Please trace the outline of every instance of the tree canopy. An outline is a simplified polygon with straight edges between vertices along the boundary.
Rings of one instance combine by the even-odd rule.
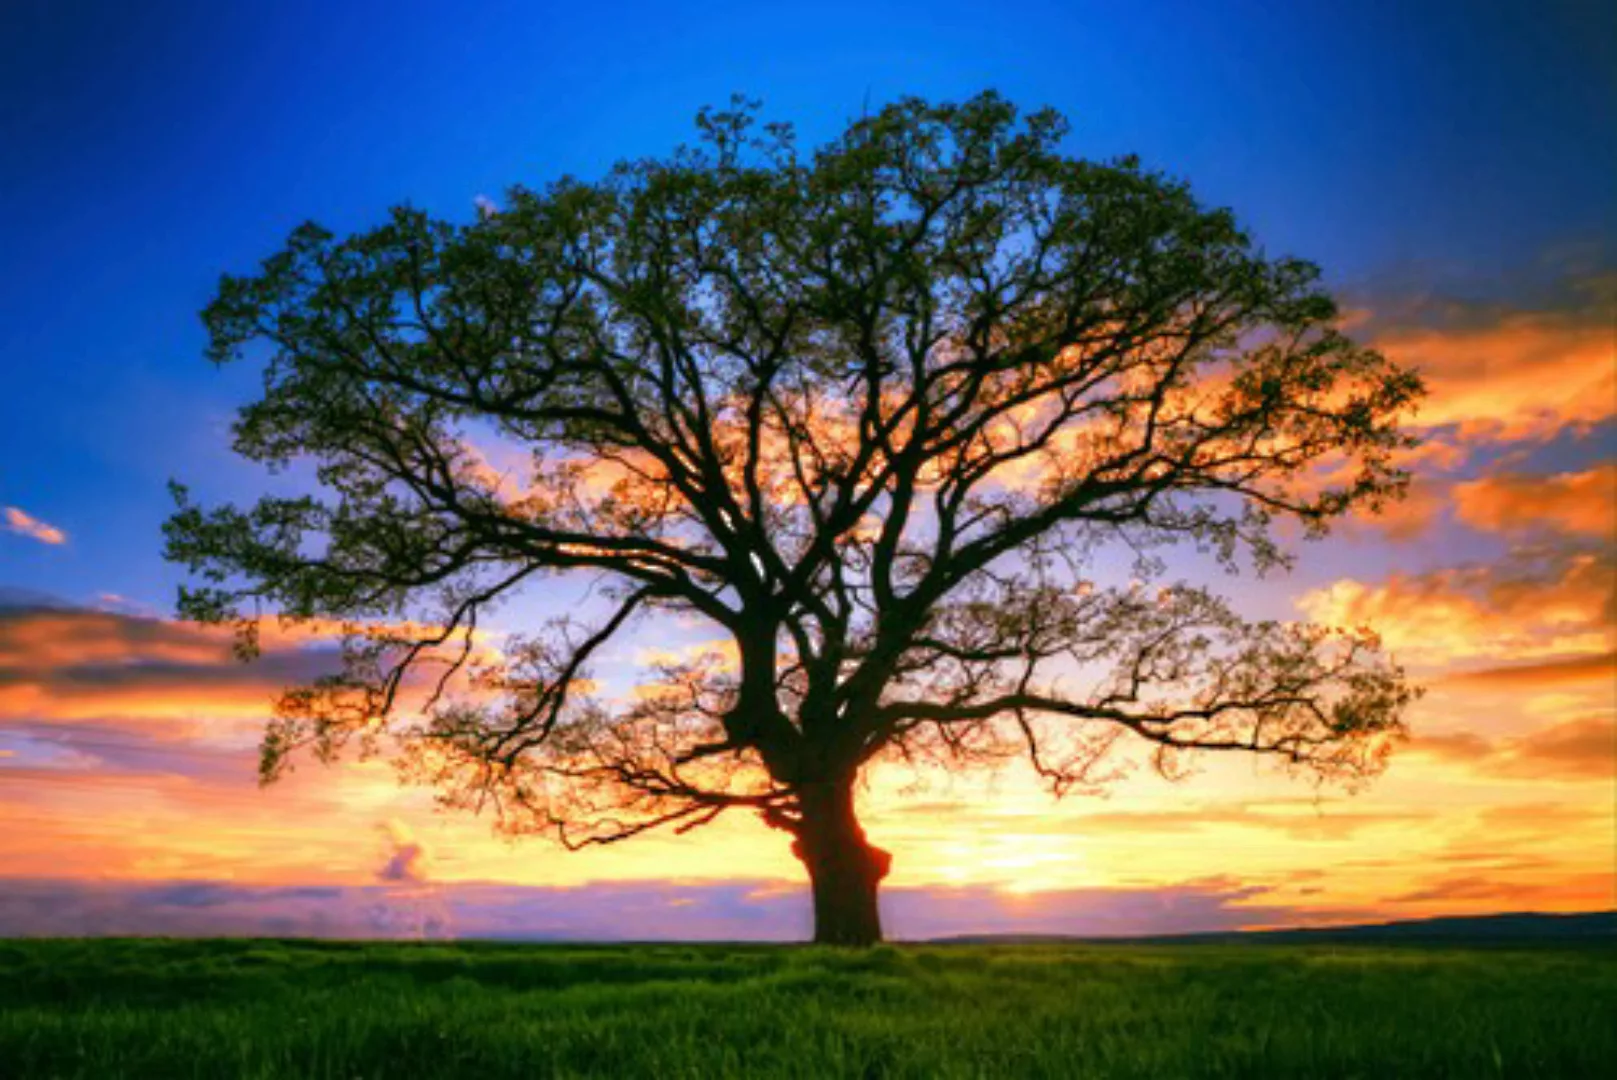
[[[490,807],[510,830],[550,832],[568,845],[615,842],[660,825],[688,829],[741,809],[792,835],[814,886],[818,940],[858,943],[880,938],[875,893],[889,861],[858,826],[853,793],[861,769],[882,756],[965,764],[1024,755],[1057,793],[1088,786],[1116,744],[1145,746],[1167,772],[1193,751],[1254,751],[1323,778],[1361,777],[1378,769],[1413,691],[1369,633],[1247,618],[1209,589],[1169,579],[1167,553],[1188,545],[1233,569],[1284,565],[1288,522],[1315,537],[1343,515],[1401,494],[1402,421],[1422,391],[1417,377],[1348,338],[1312,264],[1264,255],[1231,216],[1132,159],[1089,162],[1061,153],[1065,122],[985,94],[960,105],[904,100],[858,121],[811,154],[745,102],[699,116],[700,142],[665,159],[624,162],[596,182],[564,177],[457,224],[401,207],[381,226],[344,238],[306,224],[252,276],[226,276],[205,314],[212,360],[265,359],[264,391],[235,422],[236,452],[273,467],[313,462],[316,493],[203,509],[180,488],[167,551],[200,581],[180,594],[182,615],[238,624],[248,653],[258,611],[346,627],[343,672],[285,694],[264,740],[263,775],[270,780],[304,747],[328,758],[349,744],[398,755],[453,806]],[[724,652],[659,663],[634,695],[592,682],[591,667],[644,619],[700,620],[727,644]],[[593,607],[495,640],[483,629],[501,600],[561,574],[597,582]]]

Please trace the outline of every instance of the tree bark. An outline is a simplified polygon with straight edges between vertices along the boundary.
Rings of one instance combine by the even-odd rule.
[[[891,860],[889,853],[869,843],[855,815],[852,776],[845,779],[805,784],[799,796],[801,819],[793,851],[808,871],[811,883],[815,924],[814,943],[860,947],[878,944],[883,938],[877,897],[880,882],[887,875]]]

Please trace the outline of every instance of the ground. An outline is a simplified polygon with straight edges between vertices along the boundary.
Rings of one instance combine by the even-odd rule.
[[[479,1077],[1064,1077],[1568,1077],[1617,1075],[1617,952],[1609,947],[1475,950],[1277,945],[990,945],[886,946],[862,952],[767,946],[595,946],[490,944],[378,944],[260,941],[0,940],[0,1077]]]

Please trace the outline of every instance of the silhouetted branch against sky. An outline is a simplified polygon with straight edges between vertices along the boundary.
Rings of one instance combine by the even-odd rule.
[[[1263,254],[1227,211],[1203,207],[1186,186],[1124,160],[1078,161],[1058,151],[1066,124],[1050,110],[1025,114],[991,92],[954,106],[907,99],[873,113],[812,152],[746,101],[699,116],[699,141],[662,159],[621,163],[601,179],[518,189],[463,224],[400,207],[382,226],[344,238],[306,224],[253,275],[225,277],[205,314],[213,361],[268,358],[264,393],[236,419],[235,450],[270,467],[315,463],[319,493],[206,509],[179,488],[167,549],[199,582],[181,595],[182,616],[240,625],[248,653],[258,613],[352,623],[342,675],[287,691],[264,743],[264,778],[273,779],[296,751],[391,750],[456,806],[491,806],[511,830],[550,830],[569,845],[612,842],[661,825],[687,829],[739,808],[793,833],[812,877],[879,881],[887,866],[853,821],[847,793],[862,766],[883,754],[968,763],[1025,753],[1057,792],[1096,783],[1114,742],[1140,741],[1170,773],[1194,750],[1254,750],[1326,779],[1365,776],[1377,770],[1414,691],[1367,631],[1248,621],[1210,590],[1166,578],[1160,550],[1194,546],[1229,568],[1283,566],[1279,525],[1319,536],[1344,514],[1399,497],[1418,378],[1345,335],[1313,265]],[[658,618],[702,619],[731,645],[727,655],[665,662],[635,694],[610,694],[592,680],[592,661],[631,625]],[[605,603],[494,643],[478,627],[503,599],[561,574],[591,578]],[[1134,580],[1108,580],[1100,564],[1123,553]]]

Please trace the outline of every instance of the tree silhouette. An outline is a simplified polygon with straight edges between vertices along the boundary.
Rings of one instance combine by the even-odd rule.
[[[815,153],[801,154],[787,125],[758,125],[753,104],[701,113],[699,146],[617,166],[599,183],[566,178],[456,225],[401,208],[381,227],[344,239],[307,224],[252,277],[225,277],[205,315],[215,362],[268,352],[264,394],[239,413],[235,450],[270,466],[316,462],[320,496],[265,498],[249,509],[199,509],[178,486],[167,551],[201,580],[179,598],[183,616],[237,625],[250,655],[257,610],[347,626],[342,674],[285,693],[263,743],[262,777],[273,780],[299,748],[393,753],[453,806],[493,808],[505,829],[551,832],[569,847],[616,842],[662,825],[685,831],[741,809],[788,833],[812,883],[816,941],[857,945],[881,939],[876,892],[891,860],[866,838],[854,810],[860,770],[882,756],[970,765],[1022,754],[1057,793],[1091,786],[1114,743],[1135,743],[1171,774],[1191,750],[1250,750],[1327,779],[1377,770],[1413,692],[1368,634],[1245,619],[1208,590],[1164,581],[1164,547],[1188,544],[1233,568],[1284,564],[1277,526],[1288,520],[1317,535],[1343,513],[1401,493],[1399,421],[1422,391],[1418,380],[1335,330],[1336,309],[1309,263],[1264,257],[1231,218],[1133,160],[1093,163],[1059,154],[1064,120],[985,94],[958,106],[906,100],[861,120]],[[636,695],[606,693],[588,678],[591,662],[642,619],[701,619],[731,646],[728,654],[668,660]],[[496,645],[476,631],[487,609],[523,586],[560,574],[594,576],[598,619],[572,614]],[[520,446],[521,468],[503,474],[488,455]],[[1135,581],[1105,580],[1121,551]]]

